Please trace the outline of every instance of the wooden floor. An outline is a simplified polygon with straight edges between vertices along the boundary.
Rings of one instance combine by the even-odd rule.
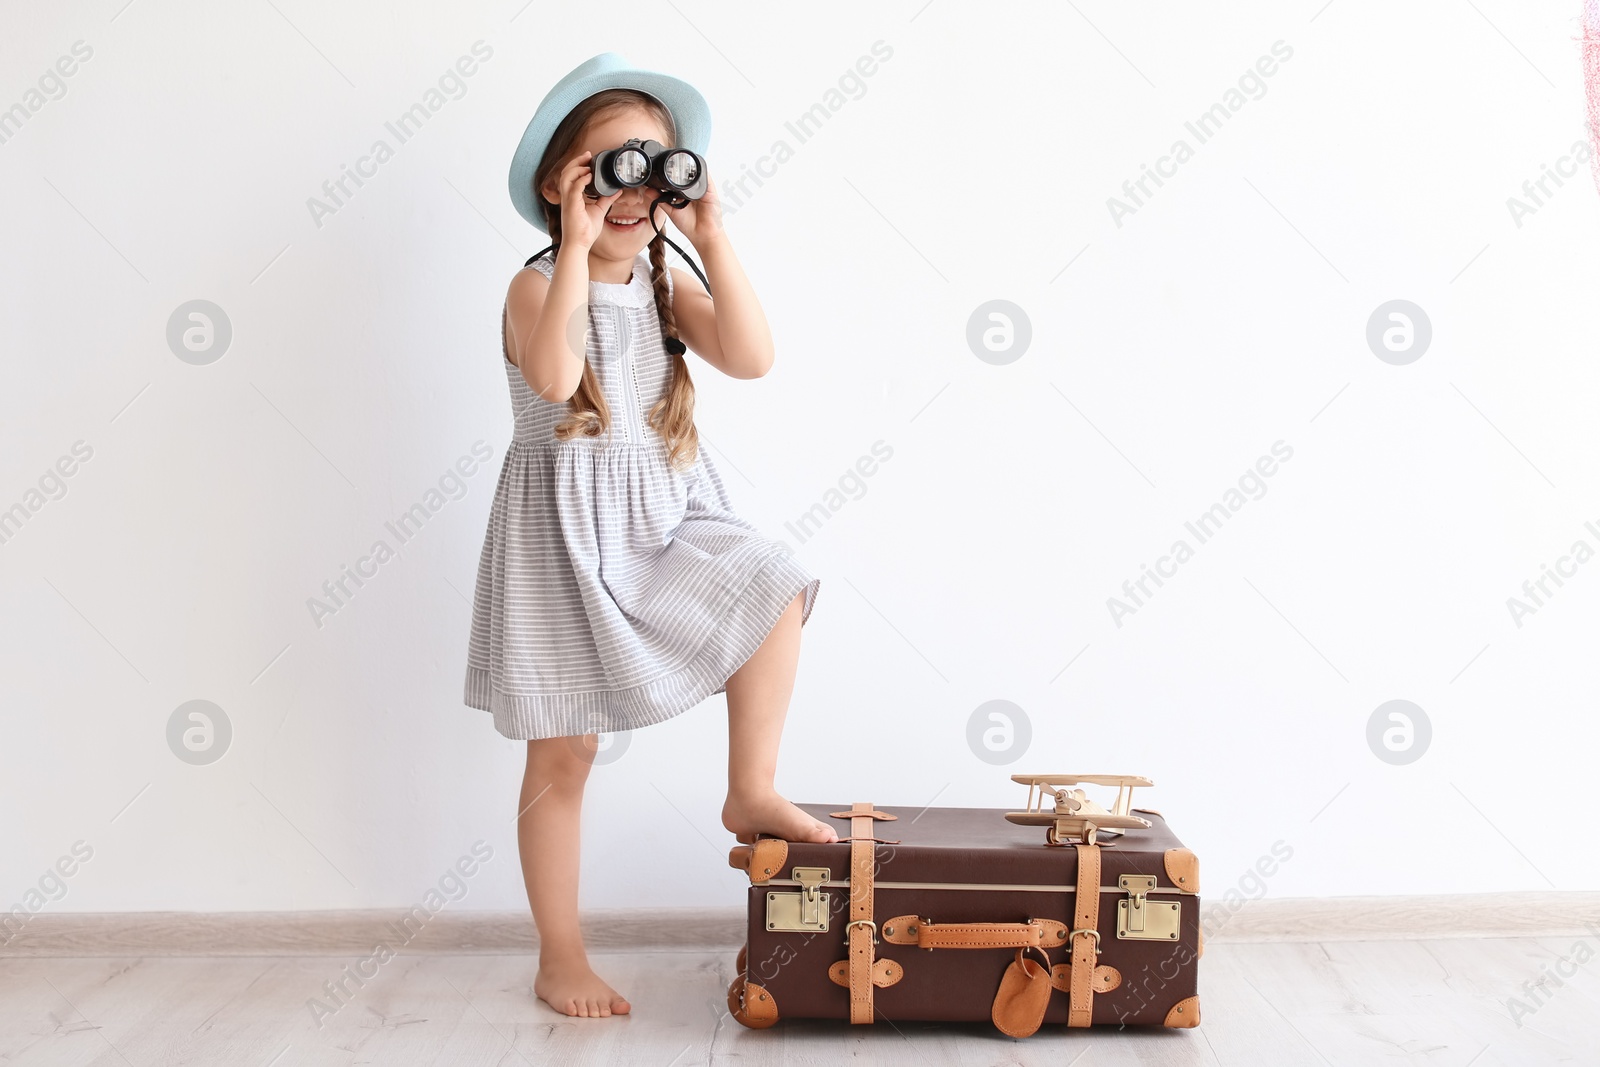
[[[831,1065],[850,1059],[868,1065],[1172,1065],[1425,1064],[1447,1067],[1600,1062],[1600,958],[1588,960],[1536,1002],[1520,989],[1574,955],[1579,938],[1553,937],[1310,943],[1227,943],[1208,946],[1201,972],[1202,1026],[1196,1030],[1044,1031],[1020,1042],[984,1025],[878,1024],[868,1029],[839,1022],[792,1021],[764,1031],[746,1030],[726,1015],[724,993],[731,976],[732,952],[597,953],[595,964],[634,1004],[632,1016],[590,1020],[562,1017],[531,997],[534,960],[518,955],[411,955],[391,959],[340,1011],[318,1024],[307,1005],[346,963],[330,957],[0,958],[0,1065],[26,1065],[251,1065],[255,1067],[560,1064],[677,1067],[690,1064]],[[1520,995],[1533,1013],[1514,1021],[1508,999]]]

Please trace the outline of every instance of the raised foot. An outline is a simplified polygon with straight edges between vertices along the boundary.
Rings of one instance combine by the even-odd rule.
[[[556,1011],[569,1016],[596,1018],[630,1013],[630,1003],[599,977],[585,962],[553,963],[541,962],[533,987],[536,995]]]
[[[739,841],[749,843],[759,833],[770,834],[791,842],[800,841],[826,843],[838,840],[838,835],[831,825],[818,821],[774,791],[768,791],[754,796],[730,794],[722,810],[722,821],[725,828],[734,833]]]

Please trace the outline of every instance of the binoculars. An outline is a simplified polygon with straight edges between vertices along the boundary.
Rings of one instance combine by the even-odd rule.
[[[703,158],[689,149],[667,147],[654,140],[632,138],[619,147],[599,152],[592,161],[593,178],[584,193],[595,198],[613,194],[625,189],[647,185],[665,194],[667,204],[676,207],[703,197],[707,189],[706,169]]]

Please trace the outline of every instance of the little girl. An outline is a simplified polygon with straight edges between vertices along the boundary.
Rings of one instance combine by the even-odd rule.
[[[629,1012],[629,1003],[591,970],[580,934],[577,901],[580,806],[599,735],[658,723],[725,691],[729,717],[729,785],[721,822],[741,838],[761,831],[793,840],[834,841],[838,834],[781,797],[773,788],[777,751],[796,671],[801,626],[809,617],[820,582],[732,509],[719,474],[698,444],[685,346],[722,373],[745,380],[765,375],[774,361],[769,324],[722,228],[715,185],[669,215],[698,253],[716,302],[692,275],[666,266],[661,228],[670,212],[648,185],[599,196],[590,187],[595,156],[635,138],[704,154],[710,115],[701,94],[675,78],[630,68],[620,56],[605,53],[579,66],[545,96],[511,163],[510,192],[520,214],[551,237],[553,251],[535,257],[511,280],[503,314],[503,352],[516,428],[496,488],[476,581],[464,703],[490,712],[501,735],[529,741],[517,823],[521,864],[541,947],[535,995],[566,1015],[596,1017]]]

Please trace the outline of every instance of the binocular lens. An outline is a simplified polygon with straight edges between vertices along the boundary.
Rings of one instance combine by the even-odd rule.
[[[613,165],[617,179],[623,184],[630,187],[642,184],[649,174],[650,162],[646,154],[638,149],[628,149],[617,153]]]
[[[699,167],[694,155],[686,151],[674,151],[667,155],[662,164],[663,175],[671,185],[681,188],[686,188],[695,182],[699,173]]]

